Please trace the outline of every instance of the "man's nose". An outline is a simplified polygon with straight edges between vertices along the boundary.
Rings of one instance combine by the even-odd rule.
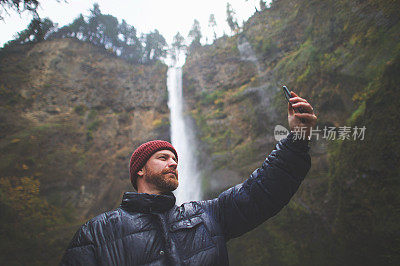
[[[168,167],[175,169],[177,168],[177,162],[171,158],[170,158],[168,163]]]

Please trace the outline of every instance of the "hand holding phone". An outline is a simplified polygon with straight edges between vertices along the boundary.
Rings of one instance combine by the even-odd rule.
[[[312,129],[316,125],[317,117],[314,112],[313,108],[310,103],[307,102],[307,100],[300,97],[293,92],[292,93],[288,90],[286,86],[283,86],[283,91],[286,98],[289,104],[288,107],[288,118],[289,126],[291,131],[298,127],[305,128],[305,136],[309,138]]]
[[[305,129],[305,137],[309,138],[311,133],[311,129],[317,124],[317,117],[314,112],[314,108],[311,105],[306,99],[302,98],[295,93],[294,92],[290,93],[290,92],[286,86],[283,86],[283,91],[288,102],[288,119],[290,131],[294,132],[296,128],[300,128]]]
[[[286,98],[289,104],[292,106],[292,105],[289,99],[292,98],[291,94],[287,87],[285,86],[281,87],[283,88],[283,91]],[[304,113],[305,111],[300,107],[296,108],[292,108],[296,111],[300,113]]]

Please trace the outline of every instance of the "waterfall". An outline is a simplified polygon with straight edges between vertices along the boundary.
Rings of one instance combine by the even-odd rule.
[[[246,61],[250,61],[256,66],[259,77],[261,77],[263,70],[258,60],[256,55],[253,50],[250,44],[246,38],[247,37],[242,36],[238,39],[238,43],[237,46],[240,54],[241,60]]]
[[[276,121],[278,118],[275,108],[272,107],[272,96],[281,91],[280,86],[276,86],[273,75],[271,71],[264,72],[264,68],[263,68],[258,60],[256,55],[246,37],[243,35],[238,38],[237,46],[239,51],[240,57],[242,61],[248,61],[253,63],[257,70],[257,83],[245,90],[243,93],[249,93],[256,92],[260,100],[261,111],[269,118],[269,122]]]
[[[201,199],[201,192],[200,173],[197,168],[197,163],[194,155],[195,143],[191,127],[186,123],[183,111],[182,78],[182,69],[179,62],[169,67],[167,77],[168,97],[169,95],[168,105],[170,110],[171,136],[171,141],[178,154],[178,173],[179,187],[174,193],[177,200],[177,206],[185,202]]]

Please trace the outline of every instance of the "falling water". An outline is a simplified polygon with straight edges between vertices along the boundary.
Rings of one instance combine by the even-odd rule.
[[[177,199],[177,203],[178,205],[182,203],[194,200],[201,200],[200,172],[197,169],[196,159],[193,152],[195,148],[194,142],[193,133],[189,125],[185,121],[183,111],[182,80],[182,70],[181,65],[177,61],[174,65],[169,67],[168,72],[167,84],[169,100],[168,105],[170,110],[171,132],[171,137],[172,143],[178,153],[178,165],[179,187],[174,193]]]
[[[246,37],[243,36],[238,39],[238,45],[237,45],[240,55],[241,59],[245,61],[250,61],[256,66],[257,70],[259,76],[261,76],[263,70],[258,60],[256,55],[253,50],[250,44],[246,38]]]
[[[257,70],[258,85],[247,88],[243,93],[252,93],[256,92],[259,98],[260,102],[260,106],[262,111],[266,117],[268,117],[270,122],[278,120],[276,109],[272,105],[271,101],[273,96],[281,89],[277,86],[275,81],[274,83],[272,71],[265,72],[263,68],[258,60],[256,55],[246,37],[243,34],[238,40],[238,45],[237,45],[240,55],[241,60],[245,61],[249,61],[253,63]],[[262,113],[259,114],[262,116]]]

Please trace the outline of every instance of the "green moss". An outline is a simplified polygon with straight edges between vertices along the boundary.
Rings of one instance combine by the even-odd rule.
[[[84,115],[84,114],[86,110],[86,106],[82,104],[78,105],[73,108],[74,112],[81,116]]]
[[[224,93],[223,91],[217,90],[216,91],[210,92],[204,91],[201,93],[200,102],[203,105],[213,105],[216,101],[218,99],[222,97],[223,97]]]
[[[38,177],[41,182],[55,182],[55,180],[62,178],[69,178],[73,180],[80,177],[73,175],[70,169],[73,169],[75,164],[79,157],[79,150],[71,153],[71,141],[74,135],[74,129],[71,125],[58,123],[47,123],[36,126],[28,125],[14,134],[8,136],[0,141],[0,149],[1,153],[6,155],[1,158],[0,163],[0,172],[5,176],[18,176],[29,175]]]
[[[52,205],[40,195],[40,182],[32,177],[25,177],[17,178],[13,177],[1,178],[0,180],[0,203],[2,214],[0,221],[0,228],[4,229],[2,235],[3,240],[0,244],[1,248],[4,252],[0,258],[1,264],[12,264],[21,265],[25,264],[34,265],[42,265],[44,260],[50,264],[57,263],[57,259],[52,258],[59,256],[65,247],[60,247],[60,243],[56,242],[60,239],[49,234],[54,228],[61,227],[65,230],[67,226],[67,222],[59,209]],[[25,252],[19,252],[22,248]]]
[[[364,114],[366,106],[366,103],[364,102],[362,102],[358,108],[353,113],[349,119],[348,119],[346,123],[349,124],[354,124],[355,120],[356,122],[357,120],[360,116]]]
[[[398,167],[393,167],[400,158],[395,154],[400,147],[398,124],[399,115],[397,111],[396,90],[393,85],[400,82],[398,74],[400,70],[400,56],[395,61],[388,65],[380,78],[375,80],[372,86],[380,89],[371,89],[373,91],[354,113],[349,120],[352,124],[360,127],[366,125],[365,139],[357,141],[343,141],[334,145],[332,150],[331,161],[332,166],[331,171],[330,193],[331,203],[335,208],[333,230],[339,244],[338,248],[341,254],[356,264],[364,262],[373,262],[373,264],[383,264],[390,263],[399,259],[395,253],[400,246],[390,239],[392,234],[400,230],[399,225],[394,221],[400,219],[395,210],[395,206],[400,200],[398,194],[400,183],[394,176],[399,176],[400,172]],[[361,256],[355,254],[364,254]]]
[[[97,120],[93,121],[89,124],[87,128],[88,128],[88,131],[92,132],[98,130],[99,126],[100,127],[101,122],[100,120]]]
[[[305,181],[301,196],[302,202],[309,200],[309,210],[301,204],[291,204],[290,211],[283,211],[278,215],[282,219],[270,221],[274,225],[241,237],[234,245],[230,245],[230,256],[237,265],[320,265],[327,264],[340,266],[343,262],[354,265],[396,265],[400,259],[397,254],[400,249],[399,240],[391,238],[399,227],[394,221],[399,218],[394,207],[399,201],[398,167],[399,121],[396,105],[399,71],[398,65],[399,47],[398,40],[400,24],[394,12],[400,8],[399,3],[392,1],[275,1],[272,9],[257,13],[247,22],[244,33],[274,81],[282,82],[312,102],[320,121],[329,125],[367,126],[365,141],[329,141],[328,146],[329,172],[320,173],[314,169],[313,183]],[[243,91],[233,88],[230,94],[225,95],[225,109],[227,104],[246,105],[246,110],[228,117],[241,118],[250,128],[257,113],[252,106],[247,107],[251,99],[242,93],[246,89],[247,83]],[[245,140],[237,147],[214,154],[231,156],[234,167],[255,162],[255,157],[247,161],[239,155],[256,153],[256,148]],[[286,106],[281,94],[276,94],[273,104],[281,115],[278,121],[285,121]],[[205,123],[208,143],[217,143],[218,135],[223,133],[212,128],[212,123]],[[210,118],[218,112],[209,109],[205,119]],[[273,52],[275,43],[280,53]],[[386,69],[386,74],[381,77],[382,69]],[[241,132],[242,138],[249,132]],[[320,154],[312,154],[319,160]]]
[[[88,115],[88,119],[87,117],[88,120],[93,120],[98,114],[98,113],[95,109],[91,109]]]
[[[21,94],[15,89],[7,88],[3,85],[0,85],[0,103],[4,106],[14,106],[18,104],[22,104],[29,105],[29,101],[21,96]]]
[[[255,40],[256,44],[257,43],[255,47],[256,52],[263,55],[264,56],[268,56],[272,54],[277,51],[278,48],[274,40],[270,39],[264,39],[262,35],[258,35]]]

